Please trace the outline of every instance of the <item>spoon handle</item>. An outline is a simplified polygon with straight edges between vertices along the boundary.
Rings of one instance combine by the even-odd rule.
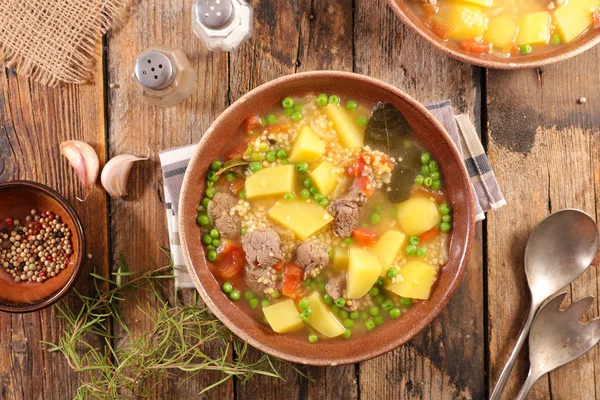
[[[490,397],[490,400],[499,400],[502,393],[522,347],[526,339],[532,324],[538,306],[532,302],[529,312],[514,348],[503,370]]]
[[[532,370],[530,369],[527,377],[526,380],[523,385],[516,398],[516,400],[524,400],[526,399],[528,394],[531,390],[539,378],[539,376],[535,376],[532,374]]]

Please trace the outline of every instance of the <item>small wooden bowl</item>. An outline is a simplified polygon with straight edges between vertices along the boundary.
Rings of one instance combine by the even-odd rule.
[[[27,181],[13,181],[0,184],[0,229],[8,227],[4,221],[7,217],[24,220],[31,210],[35,209],[41,212],[51,211],[60,216],[72,231],[72,242],[74,251],[69,265],[56,276],[41,283],[15,282],[9,274],[0,265],[0,311],[16,313],[22,313],[41,310],[57,301],[65,295],[73,285],[80,271],[85,247],[85,239],[81,223],[75,211],[60,194],[48,187],[38,183]]]
[[[504,59],[488,54],[480,55],[467,51],[455,44],[444,40],[434,34],[432,30],[426,27],[418,16],[413,13],[405,2],[413,0],[387,0],[390,6],[399,19],[428,43],[447,55],[464,62],[487,68],[509,70],[540,67],[568,59],[577,55],[593,47],[600,42],[600,34],[597,30],[591,29],[583,35],[570,43],[542,53],[523,56],[511,57]]]
[[[374,79],[356,74],[332,71],[316,71],[285,76],[258,87],[242,97],[218,117],[204,135],[187,167],[178,208],[181,245],[189,272],[196,287],[205,302],[215,315],[235,334],[260,350],[277,357],[302,364],[325,366],[360,362],[387,352],[407,342],[429,324],[442,310],[455,290],[465,269],[473,240],[475,219],[472,188],[462,159],[444,128],[422,105],[395,87]],[[453,210],[453,227],[449,252],[449,261],[440,273],[429,300],[414,305],[399,320],[389,321],[368,334],[348,340],[341,339],[323,340],[309,345],[306,336],[277,334],[242,310],[223,293],[218,282],[209,269],[201,241],[202,233],[196,222],[196,208],[203,196],[206,173],[211,164],[238,133],[243,122],[248,116],[264,114],[275,104],[287,96],[298,97],[311,93],[337,93],[345,98],[391,102],[402,112],[419,139],[438,161],[445,180],[446,193]]]

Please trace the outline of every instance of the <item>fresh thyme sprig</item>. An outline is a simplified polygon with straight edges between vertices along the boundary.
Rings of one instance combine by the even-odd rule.
[[[279,370],[283,362],[264,355],[256,361],[248,361],[247,353],[248,345],[238,340],[216,319],[204,308],[180,304],[172,306],[162,298],[157,288],[165,278],[172,278],[172,264],[141,273],[130,272],[124,259],[120,256],[119,269],[112,274],[112,280],[93,273],[95,289],[95,295],[87,296],[74,290],[73,294],[78,300],[79,308],[65,301],[55,306],[68,325],[56,343],[45,342],[51,352],[61,352],[73,370],[86,375],[76,394],[75,399],[104,399],[145,398],[150,396],[154,388],[161,380],[177,370],[186,372],[186,380],[204,371],[218,371],[222,375],[216,382],[204,388],[199,394],[206,392],[235,377],[244,382],[256,375],[261,375],[284,380]],[[119,307],[124,300],[126,293],[134,294],[131,301],[138,301],[138,309],[146,315],[152,323],[152,328],[136,337],[132,337],[126,322],[122,319]],[[126,344],[115,348],[112,344],[112,340],[121,339],[111,334],[110,319],[118,324],[128,337]],[[140,290],[150,291],[156,300],[153,306],[143,304],[135,294]],[[208,344],[221,350],[219,356],[213,357],[207,354],[203,347]],[[101,345],[92,344],[93,334],[104,338]],[[292,366],[298,377],[306,377],[303,372]]]

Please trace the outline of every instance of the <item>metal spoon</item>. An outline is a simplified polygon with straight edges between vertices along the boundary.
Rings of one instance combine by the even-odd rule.
[[[514,348],[502,372],[490,397],[491,400],[498,400],[503,390],[526,338],[537,310],[548,297],[577,278],[588,268],[595,256],[598,248],[598,230],[594,221],[591,217],[582,211],[573,209],[564,209],[548,216],[537,225],[529,238],[525,251],[525,271],[532,299],[528,315]]]
[[[567,293],[563,292],[556,296],[542,307],[534,319],[529,339],[529,348],[530,368],[528,376],[516,400],[524,400],[535,383],[540,377],[553,370],[574,360],[590,350],[600,341],[600,317],[583,324],[579,322],[581,315],[585,313],[593,303],[595,297],[591,296],[582,298],[574,302],[564,311],[560,311],[560,306]]]

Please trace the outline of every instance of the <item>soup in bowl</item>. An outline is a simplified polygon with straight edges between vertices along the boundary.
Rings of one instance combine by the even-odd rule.
[[[472,240],[473,208],[470,184],[457,151],[439,124],[417,103],[393,87],[362,76],[332,72],[316,72],[285,77],[250,92],[231,107],[209,129],[187,171],[180,206],[181,237],[191,275],[206,302],[234,333],[266,352],[292,361],[323,365],[359,361],[381,353],[404,342],[425,326],[441,309],[458,283]]]

